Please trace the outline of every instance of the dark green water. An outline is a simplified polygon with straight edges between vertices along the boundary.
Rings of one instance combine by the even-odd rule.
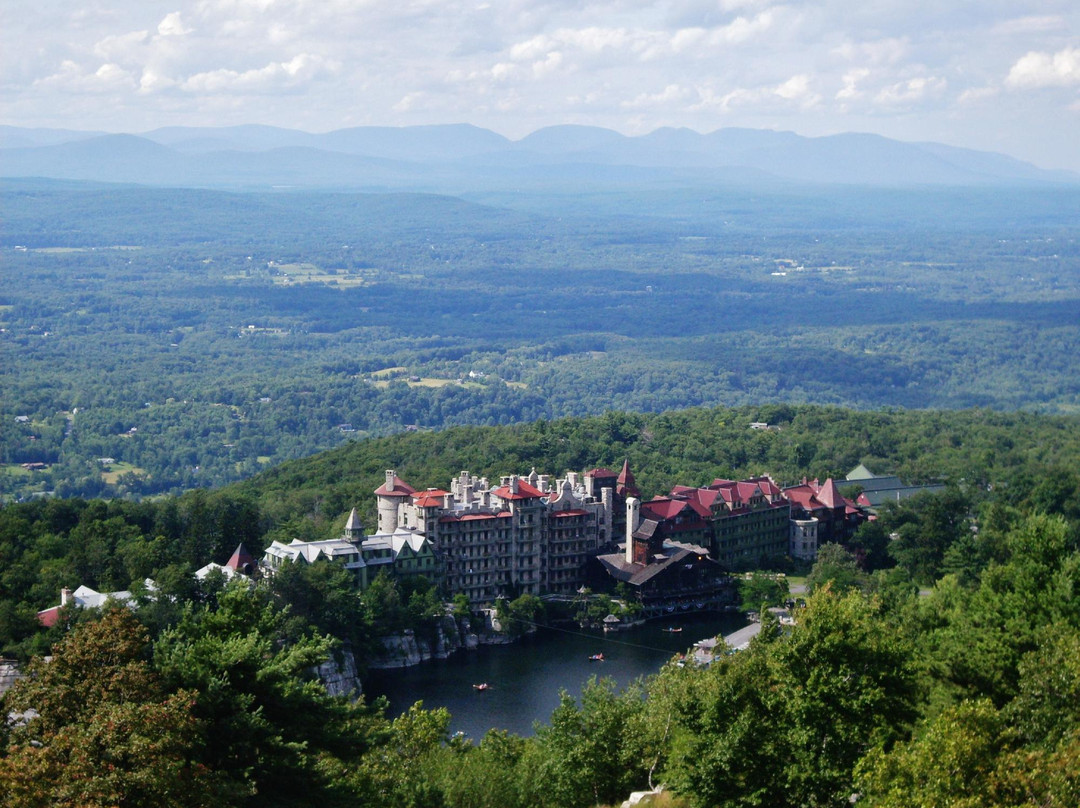
[[[547,722],[558,703],[561,688],[577,696],[590,676],[611,677],[621,687],[638,677],[653,674],[676,653],[683,652],[699,639],[729,634],[747,623],[741,615],[707,614],[679,617],[669,621],[653,621],[639,627],[613,634],[584,630],[562,631],[546,629],[506,646],[486,646],[474,651],[461,651],[446,660],[434,660],[409,669],[372,672],[364,685],[368,700],[382,694],[389,699],[389,716],[399,715],[418,700],[427,708],[446,707],[452,713],[451,732],[461,731],[478,742],[491,727],[505,729],[520,735],[532,735],[534,721]],[[603,652],[604,662],[589,661],[588,656]],[[664,627],[682,626],[682,633],[663,632]],[[487,682],[490,689],[479,692],[472,685]]]

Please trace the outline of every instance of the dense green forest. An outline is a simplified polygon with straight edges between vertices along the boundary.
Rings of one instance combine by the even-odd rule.
[[[1080,279],[1077,275],[1080,194],[1071,189],[872,190],[810,187],[563,195],[489,193],[469,200],[415,194],[231,193],[5,179],[0,269],[0,497],[73,496],[138,497],[230,483],[279,463],[369,436],[466,424],[493,425],[619,410],[658,412],[678,407],[809,402],[855,407],[968,408],[1074,413],[1080,401]]]
[[[148,804],[174,806],[255,805],[570,806],[615,805],[633,791],[664,782],[675,806],[844,805],[1073,806],[1080,800],[1080,435],[1078,417],[985,411],[906,412],[779,405],[763,409],[701,409],[651,415],[622,414],[493,428],[460,428],[357,442],[316,458],[294,461],[233,486],[147,501],[45,500],[0,507],[0,627],[4,654],[53,653],[3,698],[0,711],[38,710],[38,719],[0,729],[0,791],[11,806]],[[417,707],[390,721],[377,704],[327,696],[309,670],[344,640],[363,658],[376,626],[422,623],[440,609],[429,590],[400,591],[385,581],[359,597],[333,565],[313,566],[257,587],[191,580],[190,570],[210,558],[222,561],[240,539],[260,548],[272,536],[336,534],[350,505],[367,503],[384,467],[395,467],[415,485],[438,484],[459,468],[505,472],[528,465],[552,471],[629,457],[647,496],[671,484],[769,470],[781,476],[836,474],[858,461],[916,479],[943,478],[946,490],[888,507],[846,547],[827,546],[807,580],[812,592],[788,634],[768,620],[748,650],[722,657],[707,670],[668,664],[656,676],[620,692],[601,679],[563,702],[530,739],[495,730],[477,742],[448,736],[449,715]],[[146,598],[137,613],[81,610],[45,633],[33,625],[33,610],[55,603],[58,587],[87,583],[105,589],[140,581],[153,574],[164,597]],[[780,426],[767,432],[746,428],[751,411]]]

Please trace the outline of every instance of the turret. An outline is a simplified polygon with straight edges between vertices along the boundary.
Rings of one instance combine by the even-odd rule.
[[[415,489],[396,476],[395,470],[386,470],[385,484],[374,491],[377,499],[378,519],[378,533],[392,533],[398,528],[399,508],[401,503],[415,493]]]
[[[626,501],[626,525],[625,538],[626,542],[625,557],[626,563],[630,564],[634,563],[634,543],[633,536],[640,524],[640,500],[634,497],[629,497]]]

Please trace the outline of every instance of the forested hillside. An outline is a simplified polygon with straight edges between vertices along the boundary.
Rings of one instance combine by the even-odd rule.
[[[771,402],[1075,412],[1080,401],[1080,288],[1077,274],[1080,197],[1074,189],[880,189],[769,185],[674,189],[598,187],[525,195],[494,189],[468,200],[416,194],[234,193],[5,180],[0,255],[0,496],[142,496],[242,480],[269,466],[368,436],[469,424],[492,425],[587,414]]]
[[[937,512],[953,511],[924,545],[919,543],[904,560],[910,575],[929,584],[941,571],[945,551],[958,537],[943,527],[967,524],[955,514],[992,500],[1078,518],[1079,417],[983,411],[863,412],[824,407],[777,405],[734,409],[702,409],[656,414],[618,413],[502,427],[458,427],[435,433],[407,433],[353,443],[314,457],[289,462],[233,486],[140,502],[68,499],[6,505],[0,513],[0,653],[24,655],[55,638],[39,632],[35,612],[55,604],[61,588],[86,585],[103,592],[139,587],[147,576],[186,593],[185,575],[211,561],[223,563],[241,541],[257,554],[271,541],[339,537],[350,509],[356,506],[370,532],[375,528],[374,490],[391,467],[416,488],[444,486],[462,469],[493,476],[536,471],[559,475],[628,460],[645,497],[667,493],[673,484],[702,485],[719,476],[736,478],[769,472],[780,483],[811,477],[839,479],[861,461],[878,473],[897,473],[910,483],[941,481],[952,486]],[[936,520],[897,509],[895,528],[913,522],[920,537]],[[772,430],[752,430],[750,421],[769,421]]]
[[[0,791],[11,806],[149,804],[169,806],[584,806],[617,804],[631,791],[666,783],[673,806],[855,805],[1073,806],[1080,798],[1080,427],[1076,417],[986,412],[861,412],[809,406],[775,406],[752,411],[778,429],[749,430],[750,408],[611,415],[498,428],[462,428],[364,441],[275,469],[239,485],[150,502],[51,500],[0,507],[0,620],[4,653],[53,652],[0,702],[1,711],[36,709],[41,717],[0,731]],[[831,546],[807,578],[813,592],[787,635],[769,620],[748,650],[721,657],[708,670],[671,663],[656,676],[620,693],[601,679],[563,702],[531,739],[494,730],[482,739],[449,738],[447,713],[416,708],[391,721],[375,706],[328,696],[305,672],[344,638],[364,660],[368,641],[390,615],[423,622],[438,606],[418,590],[403,600],[389,587],[355,596],[344,571],[317,565],[257,587],[193,583],[189,571],[209,557],[222,561],[240,539],[257,549],[272,536],[335,535],[349,506],[368,502],[384,468],[395,467],[416,486],[439,484],[459,467],[499,474],[532,465],[553,472],[629,457],[647,496],[670,484],[769,470],[780,476],[836,474],[858,461],[914,479],[942,478],[947,490],[887,508],[845,548]],[[152,573],[165,597],[149,598],[136,613],[77,610],[48,632],[36,629],[33,609],[54,603],[60,585],[124,586]]]

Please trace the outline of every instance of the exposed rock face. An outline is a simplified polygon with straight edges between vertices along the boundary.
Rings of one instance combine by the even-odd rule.
[[[355,658],[351,648],[345,647],[339,652],[333,655],[324,663],[315,669],[316,674],[330,695],[335,696],[347,696],[358,697],[362,692],[362,685],[357,670]]]
[[[408,629],[403,633],[382,638],[384,653],[380,658],[372,661],[368,667],[375,669],[391,669],[409,667],[431,659],[445,659],[458,650],[473,650],[482,645],[504,644],[513,641],[509,636],[495,632],[489,622],[476,633],[469,619],[457,620],[449,615],[438,620],[432,631],[418,633]]]
[[[13,686],[16,680],[22,676],[21,672],[16,664],[9,660],[0,661],[0,696]]]
[[[429,659],[445,659],[456,650],[466,647],[465,633],[460,630],[457,622],[453,617],[447,616],[437,621],[432,631],[419,634],[411,630],[407,630],[401,634],[382,638],[385,653],[378,659],[371,662],[370,667],[376,669],[387,669],[408,667]]]

